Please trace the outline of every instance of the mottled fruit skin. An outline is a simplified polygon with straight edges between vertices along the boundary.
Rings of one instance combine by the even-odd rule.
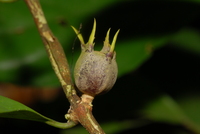
[[[109,91],[113,86],[116,81],[117,77],[118,71],[116,60],[116,53],[114,52],[104,53],[100,51],[96,51],[90,50],[92,51],[82,51],[80,56],[76,63],[75,67],[74,72],[75,83],[77,87],[82,93],[87,94],[93,96]]]

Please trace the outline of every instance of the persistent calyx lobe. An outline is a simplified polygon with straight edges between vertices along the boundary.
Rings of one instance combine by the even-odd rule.
[[[94,24],[89,40],[85,45],[85,43],[81,34],[73,27],[72,26],[73,29],[76,33],[81,43],[81,47],[82,49],[81,54],[76,63],[74,70],[74,75],[75,83],[78,89],[83,93],[88,95],[93,96],[109,91],[113,86],[116,81],[117,77],[118,70],[116,60],[116,53],[114,50],[115,44],[119,30],[117,32],[115,35],[111,45],[109,43],[109,35],[110,29],[108,30],[104,43],[104,45],[101,51],[94,51],[94,42],[93,44],[96,28],[96,22],[94,19]]]

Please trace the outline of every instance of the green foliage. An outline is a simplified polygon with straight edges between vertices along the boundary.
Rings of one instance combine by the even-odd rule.
[[[121,131],[132,128],[134,126],[138,127],[137,126],[139,125],[136,125],[140,123],[138,122],[137,121],[134,125],[134,121],[114,121],[112,122],[102,123],[101,126],[104,130],[106,133],[111,134],[115,134]],[[83,127],[80,126],[75,129],[70,129],[61,131],[61,134],[67,134],[69,133],[78,134],[82,133],[80,134],[87,134],[89,133],[85,131]]]
[[[0,0],[0,2],[14,2],[18,0],[16,0]]]
[[[62,128],[67,128],[67,127],[66,123],[61,123],[53,120],[42,115],[30,108],[18,102],[2,96],[0,96],[0,117],[9,118],[23,119],[35,121],[42,122],[55,127]]]
[[[115,33],[117,29],[121,30],[116,44],[117,60],[119,71],[119,79],[116,86],[111,92],[104,96],[100,96],[94,103],[94,113],[103,122],[102,125],[106,132],[112,134],[130,129],[134,129],[144,127],[149,124],[156,122],[183,126],[194,132],[199,133],[200,120],[199,115],[200,110],[199,105],[199,92],[190,89],[199,88],[198,82],[193,82],[187,87],[184,82],[177,86],[178,80],[174,81],[172,86],[165,83],[170,83],[170,80],[177,75],[187,77],[184,79],[193,79],[182,74],[190,73],[194,69],[184,67],[191,62],[186,58],[193,56],[199,61],[200,47],[200,34],[199,26],[195,26],[198,22],[200,10],[199,0],[186,0],[182,1],[178,0],[170,1],[165,0],[161,2],[151,0],[125,1],[108,0],[102,1],[103,0],[69,1],[61,0],[58,2],[54,0],[42,0],[41,3],[48,22],[53,32],[57,37],[63,46],[71,66],[73,66],[72,57],[76,60],[80,52],[79,41],[76,41],[74,54],[72,54],[72,48],[75,37],[76,36],[70,26],[71,25],[78,27],[81,22],[82,26],[81,32],[83,36],[89,37],[89,33],[86,29],[92,28],[93,17],[97,19],[97,33],[95,39],[96,44],[95,49],[101,48],[107,30],[111,27],[111,33]],[[6,83],[8,82],[17,84],[43,87],[44,86],[59,87],[60,85],[52,69],[45,50],[36,28],[27,7],[23,1],[18,1],[13,3],[0,3],[0,83]],[[140,72],[141,67],[154,56],[154,52],[158,52],[166,47],[186,53],[186,57],[177,58],[178,63],[184,58],[185,66],[178,67],[171,65],[178,70],[185,68],[180,74],[175,74],[165,81],[162,86],[158,86],[160,83],[153,81],[151,77]],[[19,103],[1,96],[0,97],[0,117],[26,119],[42,122],[54,122],[54,121]],[[62,131],[61,134],[70,133],[84,133],[85,129],[75,129]],[[174,91],[172,92],[164,90],[166,85]],[[160,66],[162,60],[152,67]],[[162,72],[166,71],[170,68],[163,68]],[[138,74],[132,75],[135,70]],[[200,62],[193,64],[198,66]],[[150,73],[152,68],[147,69]],[[198,70],[195,74],[200,74]],[[135,120],[135,116],[140,119]],[[170,53],[168,53],[170,61]]]

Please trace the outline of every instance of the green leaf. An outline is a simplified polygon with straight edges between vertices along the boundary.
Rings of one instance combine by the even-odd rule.
[[[64,129],[67,128],[74,127],[72,126],[76,125],[71,122],[65,123],[58,122],[54,120],[44,116],[30,108],[18,102],[2,96],[0,96],[0,117],[9,118],[11,118],[22,119],[35,121],[42,122],[55,127]]]
[[[16,0],[0,0],[0,2],[14,2],[18,0]]]
[[[199,3],[200,1],[200,0],[183,0],[186,1],[191,2],[195,2]]]
[[[157,38],[154,37],[150,38],[144,38],[126,41],[127,42],[117,42],[116,44],[117,60],[119,71],[118,73],[120,77],[121,76],[137,68],[143,63],[151,57],[153,53],[156,49],[165,45],[168,40],[170,36],[170,35],[166,36],[165,36]]]
[[[174,35],[172,39],[171,38],[171,43],[177,47],[178,47],[184,50],[195,54],[199,56],[200,56],[200,32],[198,30],[190,28],[184,28],[182,29]]]
[[[131,129],[143,126],[147,124],[149,124],[145,121],[131,120],[125,120],[121,121],[110,121],[105,123],[101,123],[101,125],[104,131],[109,134],[114,134],[124,131],[128,129]],[[88,132],[81,126],[77,127],[75,128],[77,129],[73,129],[63,130],[61,132],[61,134],[88,134]]]
[[[200,106],[199,108],[200,101],[200,97],[198,93],[196,94],[188,94],[183,96],[179,98],[178,99],[177,101],[180,106],[188,117],[196,123],[200,125],[200,114],[199,116],[200,110]]]
[[[198,125],[193,122],[184,112],[178,104],[170,97],[166,95],[162,96],[161,96],[153,101],[143,109],[142,113],[143,113],[145,117],[155,121],[164,122],[172,124],[177,124],[182,125],[194,132],[199,133],[200,133],[200,129]]]
[[[176,123],[180,123],[184,120],[188,120],[184,113],[183,112],[173,99],[168,96],[162,96],[158,98],[151,102],[150,103],[147,107],[144,108],[144,115],[153,120],[165,122]]]

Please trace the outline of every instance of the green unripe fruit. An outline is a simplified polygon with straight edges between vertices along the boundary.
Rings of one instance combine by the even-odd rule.
[[[118,70],[116,60],[116,54],[114,50],[114,46],[116,41],[117,35],[119,31],[115,34],[115,36],[111,45],[109,43],[109,35],[110,29],[108,30],[106,38],[104,42],[104,46],[102,50],[100,51],[94,51],[93,49],[94,45],[93,41],[94,39],[94,35],[96,27],[96,22],[94,22],[94,24],[93,29],[88,42],[89,43],[85,44],[81,34],[78,34],[78,31],[73,27],[72,27],[77,34],[79,39],[81,42],[82,50],[81,54],[76,63],[74,70],[74,75],[75,83],[78,89],[83,93],[88,95],[93,96],[109,91],[113,86],[116,81],[117,77]]]
[[[82,52],[75,66],[74,74],[75,82],[75,83],[77,87],[82,93],[89,94],[89,95],[94,96],[101,93],[109,91],[113,86],[116,80],[117,76],[118,69],[117,68],[117,64],[115,58],[115,53],[114,56],[111,56],[101,52],[95,51],[88,52],[86,51],[87,52]]]

